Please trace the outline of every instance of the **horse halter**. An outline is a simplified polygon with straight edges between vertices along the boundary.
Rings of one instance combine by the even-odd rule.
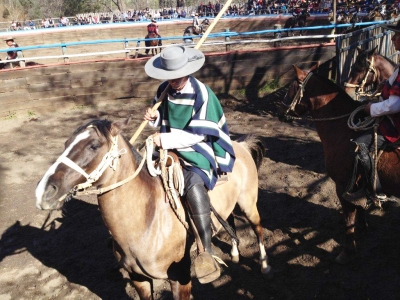
[[[95,170],[88,174],[83,169],[70,159],[68,157],[64,156],[59,157],[56,162],[64,163],[66,165],[82,175],[86,178],[86,182],[77,185],[72,189],[70,193],[75,194],[76,191],[80,191],[84,190],[89,187],[100,178],[108,167],[111,167],[115,172],[117,165],[117,160],[121,155],[127,153],[126,149],[122,149],[118,150],[118,136],[111,136],[112,145],[109,150],[104,156],[102,160]],[[88,127],[93,127],[92,125]]]
[[[300,82],[299,80],[299,88],[296,93],[290,105],[285,104],[282,100],[280,103],[281,105],[287,108],[285,112],[284,111],[284,116],[287,116],[289,112],[293,112],[296,113],[295,110],[295,106],[300,103],[303,97],[305,91],[305,87],[308,81],[311,77],[314,74],[311,72],[309,72],[303,82]],[[287,95],[287,92],[284,98],[285,99]]]
[[[375,81],[377,76],[377,71],[375,67],[374,60],[374,56],[372,56],[371,60],[368,60],[367,58],[367,62],[369,62],[369,67],[361,83],[362,84],[356,85],[358,84],[353,84],[346,82],[344,84],[345,87],[354,88],[355,88],[356,100],[358,100],[360,96],[366,96],[370,95],[368,94],[364,91],[364,87],[368,78],[370,72],[374,73],[373,74],[373,81]]]

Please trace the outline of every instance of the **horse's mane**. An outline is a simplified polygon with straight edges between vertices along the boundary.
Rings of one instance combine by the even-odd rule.
[[[328,87],[333,89],[334,90],[338,90],[340,95],[340,99],[344,97],[346,102],[352,102],[355,104],[357,104],[357,106],[361,104],[361,102],[354,100],[350,95],[346,93],[344,89],[328,78],[324,76],[314,73],[312,74],[317,77],[321,80],[328,85]]]
[[[95,120],[90,121],[84,125],[80,126],[79,128],[74,131],[74,134],[78,134],[83,131],[89,126],[91,126],[96,127],[99,133],[105,137],[108,143],[111,143],[111,138],[110,131],[112,122],[106,119],[102,120],[95,119]],[[139,161],[143,158],[142,157],[125,136],[121,135],[125,142],[129,145],[130,149],[134,155],[136,160]]]
[[[396,63],[392,60],[388,58],[385,56],[379,54],[375,54],[379,56],[380,56],[387,61],[393,66],[396,67],[397,65],[397,63]]]
[[[73,134],[78,134],[85,130],[86,130],[87,127],[92,126],[97,128],[98,132],[106,138],[109,143],[111,142],[110,136],[111,122],[112,121],[106,120],[107,119],[101,120],[96,119],[91,121],[81,126],[73,132],[75,133]]]

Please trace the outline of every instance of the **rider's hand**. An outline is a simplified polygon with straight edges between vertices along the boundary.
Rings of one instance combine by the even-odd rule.
[[[155,121],[157,119],[158,115],[157,111],[153,112],[151,107],[146,110],[146,112],[144,116],[144,120],[151,121]]]
[[[160,132],[159,134],[158,132],[153,135],[153,140],[154,144],[160,148],[162,148],[161,141]]]

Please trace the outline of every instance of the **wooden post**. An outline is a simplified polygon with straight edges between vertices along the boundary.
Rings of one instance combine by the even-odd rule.
[[[225,42],[229,42],[230,40],[230,38],[227,34],[225,37]],[[230,45],[228,44],[226,44],[226,52],[230,51]],[[230,32],[230,29],[228,28],[226,29],[225,30],[226,33]]]
[[[139,53],[139,49],[136,49],[135,56],[135,58],[137,58]],[[141,46],[140,45],[140,40],[138,40],[136,46],[137,47]]]
[[[62,51],[63,55],[66,55],[66,46],[62,46]],[[64,63],[65,63],[69,62],[69,58],[68,57],[64,57]]]
[[[128,48],[128,41],[125,39],[124,45],[125,49]],[[125,58],[129,58],[129,52],[125,52]]]
[[[24,58],[23,57],[22,51],[20,50],[18,51],[17,52],[17,57],[20,59]],[[25,60],[20,60],[19,63],[20,67],[25,67]]]

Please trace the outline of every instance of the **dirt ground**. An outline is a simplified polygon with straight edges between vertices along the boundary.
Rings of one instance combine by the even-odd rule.
[[[267,146],[266,156],[259,172],[259,210],[263,220],[266,247],[270,264],[276,272],[273,280],[265,280],[260,272],[256,239],[247,222],[238,214],[236,221],[240,241],[241,260],[237,265],[230,262],[227,233],[221,233],[213,239],[215,251],[227,264],[219,280],[203,286],[194,278],[193,299],[296,299],[375,300],[400,299],[400,285],[399,234],[400,212],[398,207],[386,205],[383,210],[372,209],[368,211],[369,232],[358,234],[359,259],[351,265],[341,266],[333,261],[339,253],[344,237],[344,226],[340,204],[335,195],[333,182],[326,176],[321,143],[312,123],[300,122],[289,124],[280,123],[275,115],[276,109],[275,103],[283,91],[264,96],[247,94],[243,96],[220,95],[233,138],[246,133],[255,133],[263,137]],[[108,233],[93,199],[74,200],[67,203],[62,211],[49,212],[36,209],[34,192],[36,185],[47,169],[63,151],[63,144],[76,128],[94,118],[120,119],[133,114],[132,127],[124,133],[129,139],[138,127],[148,102],[143,100],[126,100],[117,102],[101,103],[95,107],[78,107],[68,110],[61,108],[55,112],[30,115],[0,121],[1,152],[0,245],[0,299],[139,299],[125,273],[117,266],[111,250],[107,246]],[[155,282],[155,299],[172,299],[168,282],[159,280]],[[145,129],[137,142],[142,141],[153,131]]]

